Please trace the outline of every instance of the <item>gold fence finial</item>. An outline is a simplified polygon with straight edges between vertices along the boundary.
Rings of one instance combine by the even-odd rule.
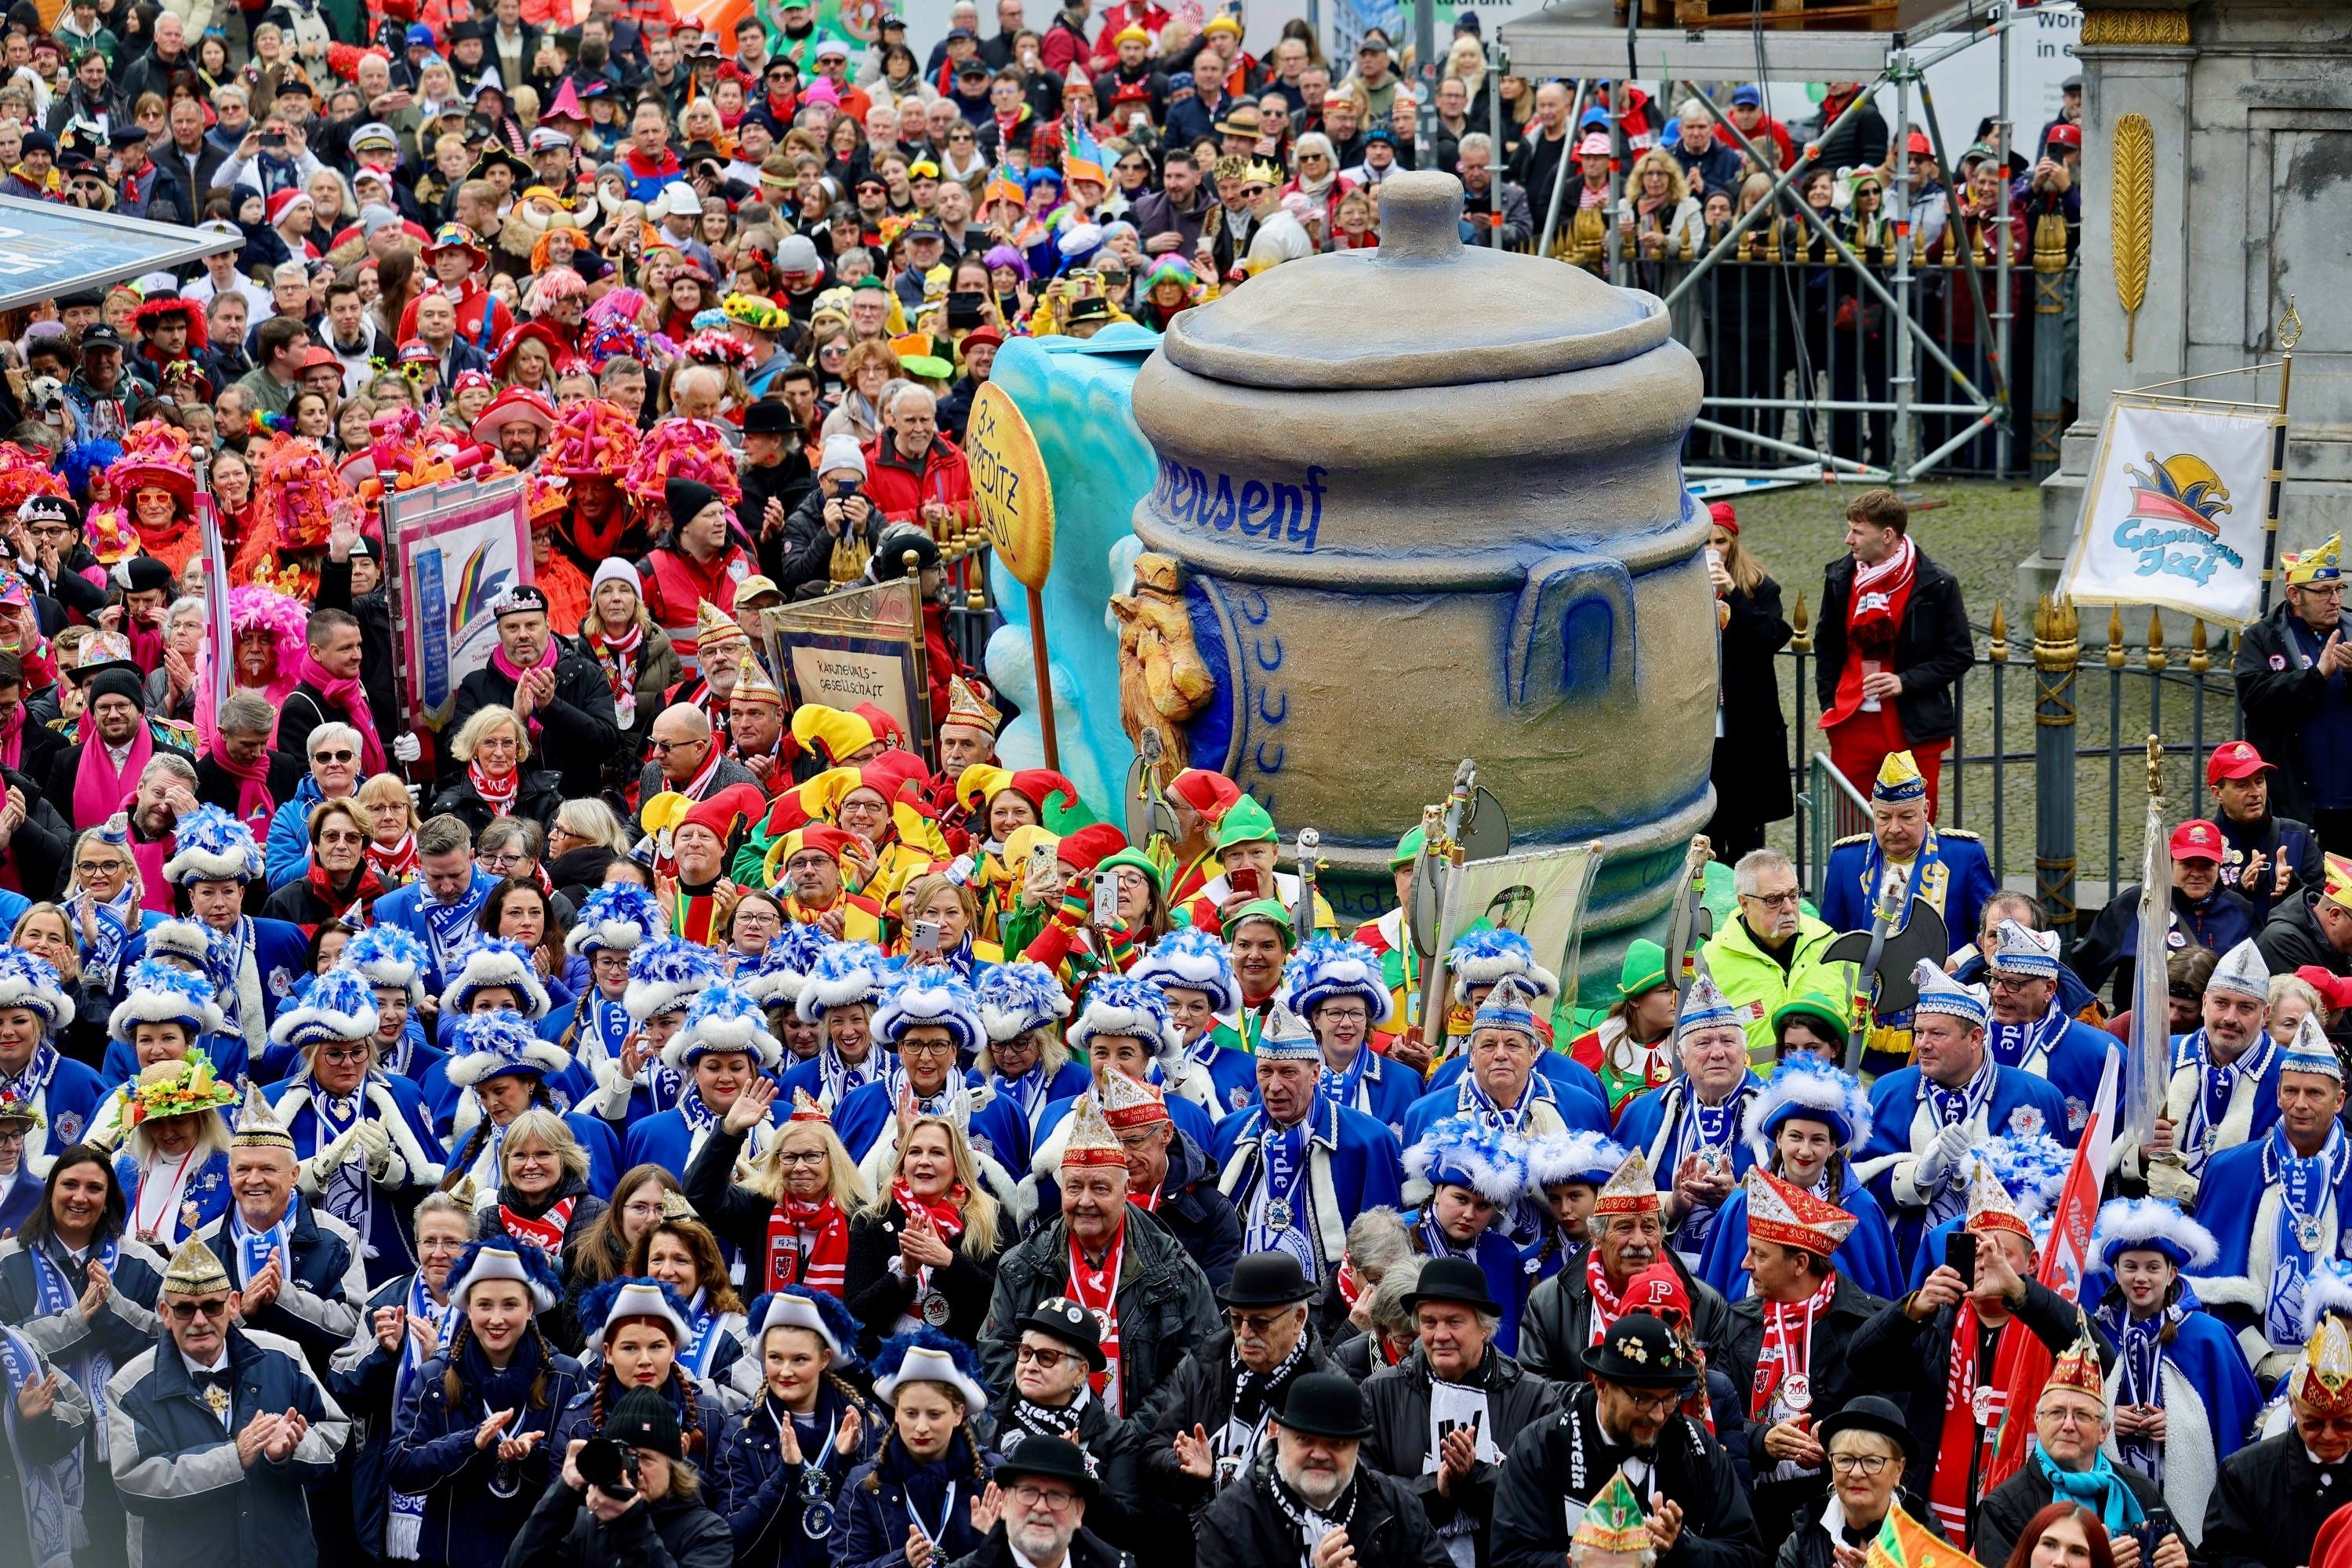
[[[2162,623],[2159,611],[2151,606],[2146,653],[2146,666],[2152,672],[2161,672],[2168,664],[2168,657],[2164,648]]]
[[[2106,650],[2106,661],[2110,668],[2119,669],[2125,667],[2126,660],[2123,641],[2123,626],[2119,605],[2111,609]]]
[[[1799,594],[1790,618],[1792,629],[1791,646],[1794,651],[1801,653],[1810,651],[1813,641],[1811,629],[1811,618],[1802,590]]]
[[[2189,664],[2189,671],[2201,676],[2210,670],[2211,662],[2209,648],[2209,637],[2206,624],[2201,618],[2192,619]]]
[[[2147,738],[2147,794],[2152,797],[2161,799],[2165,794],[2161,772],[2161,763],[2164,752],[2163,743],[2159,735],[2151,733]]]
[[[2288,307],[2277,328],[2277,342],[2283,350],[2292,352],[2298,343],[2303,331],[2303,323],[2296,308],[2294,295],[2290,294]]]
[[[1990,662],[2004,663],[2009,658],[2008,637],[2005,607],[2000,601],[1996,600],[1990,623],[1988,658]]]

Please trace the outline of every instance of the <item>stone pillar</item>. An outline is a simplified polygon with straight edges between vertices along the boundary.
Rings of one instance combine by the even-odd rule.
[[[2341,0],[2274,0],[2254,6],[2205,0],[2086,0],[2078,50],[2085,75],[2078,416],[2063,438],[2060,468],[2043,482],[2040,550],[2020,566],[2020,589],[2029,603],[2053,587],[2073,540],[2100,426],[2113,390],[2273,359],[2273,331],[2292,292],[2310,330],[2298,352],[2281,550],[2299,549],[2352,523],[2352,269],[2343,241],[2343,203],[2352,174],[2352,36],[2341,26]],[[2145,116],[2154,134],[2155,196],[2146,299],[2137,313],[2129,362],[2115,263],[2115,126],[2126,114]],[[2214,396],[2247,399],[2275,395],[2275,374],[2210,383]]]

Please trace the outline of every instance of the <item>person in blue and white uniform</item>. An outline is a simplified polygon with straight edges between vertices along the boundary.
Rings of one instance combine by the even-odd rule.
[[[1034,961],[1018,960],[985,968],[975,987],[987,1039],[974,1059],[973,1068],[989,1088],[1020,1112],[1030,1131],[1033,1148],[1049,1104],[1085,1093],[1094,1081],[1086,1065],[1072,1060],[1060,1037],[1059,1025],[1072,1011],[1069,996],[1051,969]]]
[[[1285,963],[1284,1000],[1315,1032],[1325,1062],[1318,1090],[1340,1104],[1370,1115],[1402,1136],[1405,1117],[1424,1091],[1421,1076],[1375,1048],[1372,1031],[1392,1003],[1382,981],[1379,958],[1361,943],[1327,936],[1310,937]]]
[[[551,1003],[531,951],[517,942],[485,935],[467,951],[457,972],[440,994],[438,1013],[445,1047],[452,1020],[472,1014],[499,1011],[515,1014],[534,1027],[548,1016]],[[562,1068],[551,1072],[547,1088],[557,1110],[583,1109],[596,1089],[584,1068],[567,1053]]]
[[[674,1099],[656,1105],[641,1051],[635,1075],[622,1072],[622,1059],[639,1026],[625,1007],[633,955],[667,927],[654,894],[633,881],[603,885],[587,896],[565,941],[566,952],[586,962],[588,983],[572,1003],[550,1012],[537,1028],[541,1037],[561,1045],[590,1078],[596,1089],[584,1106],[624,1131],[640,1119],[675,1104]]]
[[[1844,1211],[1853,1217],[1831,1259],[1838,1274],[1872,1296],[1892,1300],[1904,1292],[1890,1226],[1852,1163],[1853,1152],[1867,1141],[1872,1126],[1868,1095],[1854,1077],[1801,1053],[1783,1062],[1749,1108],[1749,1149],[1757,1167]],[[1745,1184],[1725,1200],[1696,1272],[1731,1302],[1744,1297],[1750,1288],[1746,1268],[1748,1190]]]
[[[1159,984],[1182,1038],[1182,1054],[1203,1071],[1211,1087],[1209,1110],[1212,1121],[1247,1108],[1256,1100],[1252,1054],[1243,1047],[1238,1026],[1244,998],[1227,945],[1214,931],[1182,926],[1165,934],[1128,970],[1129,978]],[[1237,1021],[1234,1026],[1220,1022],[1228,1017]]]
[[[759,1001],[768,1014],[771,1030],[786,1049],[788,1068],[811,1058],[815,1051],[819,1033],[799,1018],[796,1004],[809,972],[831,942],[818,927],[786,921],[753,963],[736,969],[734,984]],[[795,1048],[794,1035],[799,1035],[805,1043]]]
[[[1478,928],[1465,933],[1450,950],[1445,972],[1453,1000],[1448,1012],[1446,1054],[1429,1069],[1428,1088],[1432,1094],[1450,1089],[1469,1067],[1465,1047],[1475,1032],[1475,1016],[1500,982],[1507,977],[1520,983],[1534,1018],[1538,1042],[1537,1070],[1561,1097],[1576,1096],[1591,1102],[1598,1119],[1575,1117],[1563,1104],[1562,1115],[1605,1132],[1612,1121],[1608,1094],[1596,1072],[1556,1047],[1549,1021],[1560,990],[1557,975],[1536,962],[1532,948],[1521,933],[1503,928]]]
[[[2198,1545],[2221,1464],[2247,1442],[2262,1402],[2260,1392],[2235,1340],[2222,1324],[2200,1308],[2182,1271],[2210,1267],[2219,1251],[2212,1234],[2168,1200],[2153,1198],[2111,1200],[2099,1210],[2093,1242],[2093,1254],[2108,1280],[2093,1316],[2118,1352],[2106,1373],[2106,1396],[2112,1407],[2115,1459],[2155,1481],[2192,1550]],[[2331,1275],[2332,1290],[2315,1281],[2305,1305],[2352,1307],[2352,1289]]]
[[[705,1141],[757,1077],[777,1071],[783,1055],[758,1002],[736,985],[720,980],[694,995],[680,1026],[663,1046],[661,1066],[684,1085],[672,1107],[632,1123],[624,1144],[624,1169],[649,1163],[680,1173],[688,1169]],[[761,1120],[743,1129],[746,1143],[740,1158],[753,1160],[764,1153],[777,1131],[773,1100]]]
[[[1465,1048],[1456,1058],[1466,1069],[1450,1077],[1442,1070],[1432,1077],[1433,1089],[1415,1101],[1405,1115],[1402,1141],[1417,1142],[1431,1124],[1452,1115],[1473,1114],[1525,1137],[1539,1138],[1576,1129],[1608,1134],[1610,1120],[1597,1090],[1590,1096],[1561,1085],[1543,1071],[1545,1058],[1559,1055],[1546,1048],[1539,1010],[1549,1005],[1545,994],[1517,976],[1507,976],[1486,991]]]
[[[2232,1329],[2258,1380],[2284,1377],[2304,1352],[2304,1295],[2307,1281],[2323,1263],[2344,1258],[2347,1216],[2352,1216],[2352,1144],[2339,1118],[2345,1100],[2345,1069],[2315,1018],[2306,1016],[2281,1062],[2277,1095],[2280,1117],[2265,1137],[2217,1153],[2206,1169],[2199,1197],[2198,1216],[2218,1240],[2218,1255],[2209,1270],[2193,1276],[2193,1288],[2205,1307]]]
[[[220,807],[205,805],[180,818],[173,831],[174,852],[164,864],[164,874],[190,917],[208,929],[206,965],[227,1034],[243,1041],[247,1061],[240,1072],[253,1071],[266,1055],[268,1028],[308,970],[306,936],[299,926],[285,921],[250,917],[243,912],[247,885],[263,878],[264,854],[247,826]],[[144,956],[144,940],[135,936],[123,952],[126,963]]]
[[[589,1159],[588,1187],[601,1196],[611,1192],[619,1173],[620,1144],[607,1122],[584,1111],[557,1111],[545,1081],[570,1063],[559,1047],[538,1038],[517,1014],[501,1011],[476,1014],[450,1020],[446,1034],[451,1053],[447,1077],[458,1089],[471,1091],[459,1105],[457,1127],[442,1184],[446,1191],[468,1182],[476,1194],[494,1192],[501,1184],[500,1143],[504,1130],[526,1110],[538,1107],[560,1116]]]
[[[85,1137],[107,1096],[108,1086],[96,1070],[60,1053],[54,1041],[75,1019],[74,1005],[58,972],[43,960],[17,948],[0,949],[0,1089],[40,1115],[40,1123],[28,1132],[23,1156],[36,1171],[46,1169],[46,1161]]]
[[[872,1027],[891,1056],[884,1080],[856,1091],[834,1116],[835,1126],[869,1185],[880,1192],[898,1162],[902,1108],[911,1107],[913,1115],[940,1117],[963,1131],[984,1184],[1019,1219],[1027,1211],[1016,1186],[1029,1162],[1029,1126],[1018,1110],[958,1065],[976,1053],[985,1033],[977,994],[954,973],[928,966],[900,971],[889,981]]]
[[[1526,1144],[1529,1194],[1543,1200],[1542,1233],[1537,1241],[1522,1249],[1522,1269],[1528,1292],[1576,1261],[1591,1241],[1591,1220],[1600,1190],[1624,1163],[1627,1151],[1605,1135],[1577,1130],[1532,1140]]]
[[[2078,1136],[2087,1121],[2115,1037],[2071,1016],[2060,997],[2060,940],[2055,932],[2038,931],[2013,919],[2001,920],[1986,969],[1990,1009],[1987,1045],[1990,1055],[2001,1067],[2019,1069],[2048,1080],[2065,1100],[2070,1131]]]
[[[2209,1163],[2216,1153],[2267,1136],[2279,1114],[2278,1079],[2284,1054],[2283,1043],[2270,1032],[2270,972],[2255,943],[2248,939],[2218,960],[2200,1000],[2200,1027],[2172,1040],[2172,1068],[2163,1111],[2148,1146],[2125,1151],[2121,1170],[2144,1180],[2151,1194],[2192,1205]]]
[[[670,1287],[686,1305],[687,1337],[677,1348],[677,1359],[688,1373],[717,1386],[729,1410],[739,1410],[749,1401],[735,1390],[735,1367],[744,1355],[747,1325],[743,1301],[734,1286],[717,1236],[700,1219],[683,1193],[662,1190],[663,1215],[644,1230],[630,1248],[626,1268],[631,1277],[650,1278]]]
[[[1523,1138],[1469,1115],[1438,1121],[1404,1155],[1406,1175],[1430,1191],[1419,1207],[1402,1215],[1413,1252],[1426,1258],[1456,1258],[1475,1262],[1486,1278],[1489,1293],[1500,1310],[1492,1342],[1507,1355],[1514,1352],[1527,1288],[1518,1251],[1503,1229],[1505,1220],[1530,1187]]]
[[[884,1079],[891,1062],[874,1038],[873,1016],[892,968],[879,948],[870,942],[853,941],[831,943],[806,973],[795,1006],[801,1017],[820,1028],[824,1039],[817,1056],[794,1067],[784,1079],[785,1092],[805,1090],[829,1116],[836,1115],[854,1091]]]
[[[218,1075],[240,1089],[249,1070],[244,1041],[225,1031],[207,965],[211,943],[209,928],[190,920],[160,920],[144,929],[140,959],[119,973],[112,988],[98,994],[85,983],[81,994],[106,1007],[110,997],[119,1003],[150,966],[201,978],[213,1008],[194,1043],[210,1058]],[[110,1033],[100,1070],[102,1078],[118,1089],[136,1079],[142,1069],[155,1061],[184,1056],[188,1044],[173,1034],[167,1045],[164,1032],[148,1031],[144,1049],[135,1026],[129,1034]],[[84,1135],[102,1139],[115,1124],[113,1107],[107,1109]],[[267,1079],[272,1076],[267,1052],[259,1073]]]
[[[429,961],[423,944],[401,928],[379,924],[368,927],[348,939],[340,963],[365,976],[374,995],[379,1020],[376,1040],[376,1067],[389,1076],[404,1079],[417,1086],[436,1138],[446,1138],[457,1093],[446,1079],[446,1053],[426,1042],[422,1013],[425,995],[423,975]]]
[[[751,1352],[736,1363],[735,1387],[750,1406],[726,1422],[717,1468],[718,1495],[713,1500],[734,1531],[737,1563],[743,1568],[831,1568],[836,1500],[850,1471],[868,1456],[887,1424],[879,1421],[850,1379],[862,1370],[855,1352],[858,1327],[836,1298],[802,1286],[787,1286],[753,1301],[749,1316]]]
[[[1690,1268],[1698,1268],[1718,1215],[1755,1157],[1750,1140],[1752,1105],[1764,1088],[1748,1067],[1746,1036],[1739,1011],[1724,996],[1703,963],[1684,997],[1675,1029],[1675,1048],[1682,1071],[1674,1080],[1626,1104],[1616,1126],[1616,1139],[1629,1149],[1641,1151],[1661,1181],[1670,1244]]]

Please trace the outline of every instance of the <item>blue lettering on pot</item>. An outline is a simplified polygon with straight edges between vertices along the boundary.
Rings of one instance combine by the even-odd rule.
[[[1171,521],[1219,532],[1238,531],[1244,536],[1307,553],[1314,552],[1318,535],[1328,470],[1318,464],[1306,467],[1303,484],[1216,473],[1213,477],[1199,468],[1161,458],[1151,500],[1154,509]]]

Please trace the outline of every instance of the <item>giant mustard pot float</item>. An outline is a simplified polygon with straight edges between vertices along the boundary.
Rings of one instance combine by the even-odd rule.
[[[1133,384],[1133,416],[1158,457],[1154,482],[1131,519],[1142,546],[1179,561],[1195,643],[1216,692],[1186,726],[1191,763],[1223,771],[1267,804],[1286,830],[1316,825],[1336,871],[1377,872],[1398,834],[1444,795],[1457,760],[1469,755],[1511,813],[1515,847],[1599,838],[1609,847],[1594,923],[1621,928],[1663,909],[1686,839],[1708,819],[1717,679],[1712,593],[1702,559],[1706,521],[1685,496],[1677,453],[1701,398],[1701,373],[1654,295],[1612,288],[1576,267],[1462,244],[1460,184],[1451,175],[1421,172],[1382,184],[1381,246],[1281,265],[1213,304],[1180,314]]]

